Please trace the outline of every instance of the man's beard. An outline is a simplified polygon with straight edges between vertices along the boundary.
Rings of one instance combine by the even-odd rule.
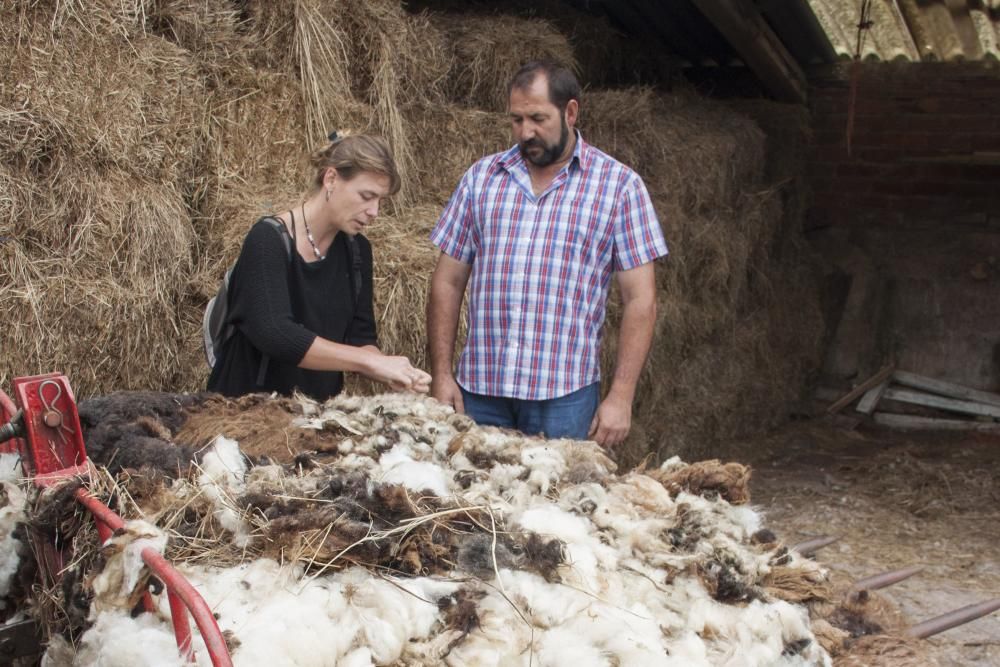
[[[561,116],[561,128],[559,141],[554,145],[549,146],[545,144],[537,138],[533,138],[520,143],[519,146],[520,153],[525,160],[538,167],[546,167],[552,164],[561,157],[568,143],[569,135],[568,127],[565,120],[565,116]],[[528,148],[540,148],[542,151],[534,156],[529,155]]]

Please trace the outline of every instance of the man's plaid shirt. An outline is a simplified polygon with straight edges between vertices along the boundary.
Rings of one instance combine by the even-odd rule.
[[[540,401],[565,395],[600,380],[599,345],[612,272],[628,270],[666,255],[667,247],[646,187],[636,172],[586,143],[578,133],[573,157],[540,196],[533,195],[530,174],[517,146],[477,161],[463,177],[432,232],[431,239],[445,254],[472,266],[469,288],[469,333],[458,365],[456,381],[472,393]]]

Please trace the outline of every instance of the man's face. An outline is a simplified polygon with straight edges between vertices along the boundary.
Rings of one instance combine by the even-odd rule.
[[[568,143],[570,127],[567,123],[566,114],[549,100],[547,77],[539,74],[527,89],[515,89],[511,91],[509,112],[512,125],[513,136],[525,160],[538,167],[546,167],[560,159],[565,151]]]

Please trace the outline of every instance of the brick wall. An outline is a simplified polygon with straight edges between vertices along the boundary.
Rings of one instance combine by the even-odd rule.
[[[811,73],[810,107],[814,132],[809,161],[809,174],[814,202],[807,220],[807,229],[835,225],[915,225],[938,221],[1000,228],[1000,70],[995,63],[865,63],[861,67],[856,101],[851,156],[847,154],[846,135],[849,101],[848,66]]]

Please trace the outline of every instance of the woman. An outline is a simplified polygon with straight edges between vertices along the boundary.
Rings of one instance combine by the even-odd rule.
[[[258,220],[247,235],[229,284],[229,320],[234,332],[222,346],[208,381],[208,390],[232,396],[256,392],[303,393],[321,401],[342,391],[344,371],[357,372],[397,390],[428,391],[430,375],[412,366],[406,357],[384,355],[377,347],[373,305],[371,245],[361,233],[377,216],[381,200],[399,189],[400,179],[388,146],[380,137],[362,136],[339,137],[334,133],[329,144],[310,157],[316,176],[304,203],[282,214]]]

